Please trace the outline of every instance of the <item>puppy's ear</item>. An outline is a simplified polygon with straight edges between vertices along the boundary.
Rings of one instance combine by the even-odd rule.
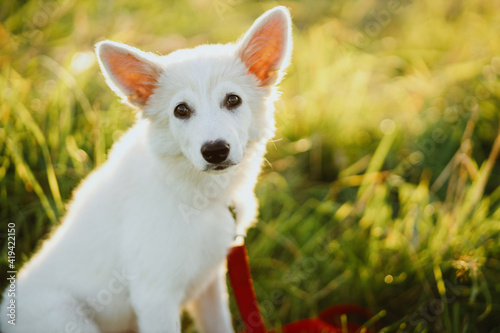
[[[248,69],[248,72],[256,76],[261,86],[268,86],[278,83],[281,79],[284,73],[284,69],[288,66],[292,47],[291,30],[291,21],[289,12],[284,6],[278,6],[268,11],[258,18],[240,42],[237,49],[238,55]]]
[[[154,60],[155,56],[141,51],[135,48],[120,43],[109,41],[104,41],[96,44],[96,52],[100,66],[108,84],[117,94],[133,105],[139,107],[143,107],[147,102],[157,85],[159,76],[161,72],[160,66]]]

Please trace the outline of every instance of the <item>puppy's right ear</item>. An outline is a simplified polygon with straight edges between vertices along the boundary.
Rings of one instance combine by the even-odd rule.
[[[145,106],[158,83],[158,78],[161,72],[161,68],[155,60],[155,56],[126,45],[120,43],[109,41],[104,41],[96,44],[96,52],[101,69],[109,86],[120,96],[129,103],[140,108]]]
[[[240,42],[237,51],[240,58],[247,68],[249,73],[253,74],[258,79],[260,86],[270,86],[279,83],[284,74],[284,71],[289,63],[292,46],[290,13],[284,6],[278,6],[268,11],[258,18]]]

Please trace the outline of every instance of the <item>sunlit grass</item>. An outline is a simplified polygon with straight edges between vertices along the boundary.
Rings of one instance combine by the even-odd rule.
[[[256,192],[260,200],[260,218],[247,240],[258,297],[268,327],[275,327],[291,321],[316,315],[323,307],[340,302],[358,303],[375,311],[387,332],[498,332],[500,311],[500,191],[499,140],[500,8],[495,1],[350,1],[280,2],[292,8],[295,49],[289,74],[281,85],[282,99],[277,104],[278,135],[268,147],[267,163]],[[6,2],[0,13],[0,219],[5,231],[7,222],[16,222],[18,263],[28,259],[37,244],[64,213],[71,191],[91,170],[105,161],[108,148],[133,123],[135,115],[106,88],[92,53],[95,42],[108,38],[162,53],[207,42],[229,42],[239,37],[257,16],[279,2],[214,1],[159,1],[48,1]],[[2,265],[0,281],[7,270]],[[237,327],[237,309],[232,308]],[[194,330],[188,323],[185,331]]]

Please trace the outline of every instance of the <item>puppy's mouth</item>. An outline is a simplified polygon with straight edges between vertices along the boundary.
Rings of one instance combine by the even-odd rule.
[[[236,163],[232,162],[228,162],[224,163],[216,164],[206,166],[204,170],[205,171],[222,171],[232,167],[236,165]]]

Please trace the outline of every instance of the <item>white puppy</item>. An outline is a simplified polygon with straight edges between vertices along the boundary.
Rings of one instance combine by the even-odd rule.
[[[107,162],[89,176],[76,191],[63,222],[19,273],[16,297],[16,326],[8,324],[7,307],[12,298],[5,293],[2,305],[1,331],[34,333],[61,332],[180,332],[180,308],[188,307],[201,332],[233,332],[228,306],[224,274],[225,258],[237,233],[244,232],[255,217],[257,205],[254,189],[267,142],[274,134],[273,103],[277,96],[275,85],[279,82],[288,63],[291,51],[291,26],[289,13],[285,7],[276,7],[261,16],[238,43],[223,45],[206,45],[174,52],[166,56],[157,56],[120,43],[105,41],[97,44],[96,50],[102,70],[110,87],[127,102],[139,110],[140,119],[112,148]],[[228,207],[235,207],[236,222]]]

